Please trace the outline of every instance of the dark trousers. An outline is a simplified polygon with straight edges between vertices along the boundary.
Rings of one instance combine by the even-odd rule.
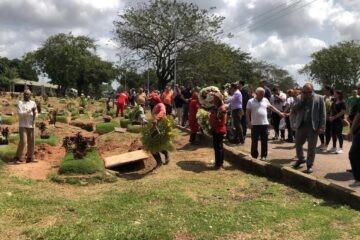
[[[243,129],[244,142],[245,142],[247,131],[247,124],[245,112],[246,113],[245,111],[244,114],[241,119],[242,131]]]
[[[281,117],[277,114],[273,113],[272,116],[272,123],[276,136],[279,136],[280,130],[280,125]],[[281,138],[285,138],[285,130],[281,130]]]
[[[288,139],[289,141],[293,141],[294,139],[295,134],[291,127],[290,120],[289,116],[288,118],[287,116],[285,120],[286,122],[286,127],[288,131]]]
[[[360,140],[360,132],[358,132],[353,136],[352,145],[349,152],[349,159],[351,164],[352,170],[353,175],[355,180],[360,181]]]
[[[328,121],[326,121],[326,125],[325,134],[320,134],[319,136],[321,144],[324,145],[325,143],[326,147],[330,142],[332,135],[332,122]]]
[[[258,141],[260,137],[261,145],[261,157],[267,157],[268,139],[268,126],[266,125],[254,125],[253,127],[252,125],[251,136],[252,141],[251,146],[251,156],[254,158],[258,158],[259,154],[258,149]]]
[[[172,106],[167,104],[165,104],[166,110],[166,115],[171,115],[172,113]]]
[[[234,109],[236,110],[232,110],[232,113],[233,125],[235,129],[235,143],[244,143],[244,138],[243,131],[241,123],[241,119],[243,115],[243,113],[242,109]]]
[[[182,109],[183,109],[182,120],[182,124],[180,124],[184,127],[186,123],[188,120],[189,109],[189,105],[188,103],[184,103]]]
[[[342,130],[343,132],[343,127],[341,119],[338,119],[332,122],[331,132],[332,134],[333,147],[336,148],[337,138],[339,141],[339,147],[342,148],[343,146],[343,137]]]
[[[161,164],[162,164],[161,156],[160,153],[156,153],[152,154],[156,161],[158,165]],[[168,151],[162,151],[161,154],[162,152],[165,156],[166,159],[167,157],[168,159],[169,155]]]
[[[222,166],[224,161],[224,157],[223,142],[224,134],[220,133],[213,132],[213,146],[215,154],[215,165],[218,166]]]

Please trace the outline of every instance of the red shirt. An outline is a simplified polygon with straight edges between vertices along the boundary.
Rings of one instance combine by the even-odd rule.
[[[226,133],[226,119],[227,119],[225,107],[224,105],[223,105],[219,107],[219,108],[212,111],[211,111],[209,119],[210,125],[213,131],[214,131],[217,133],[227,134]]]
[[[120,104],[125,104],[127,102],[128,98],[128,96],[124,93],[120,93],[118,97],[117,103],[118,102]]]

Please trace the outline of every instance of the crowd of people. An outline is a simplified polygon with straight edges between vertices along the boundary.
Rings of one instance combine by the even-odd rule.
[[[310,83],[305,84],[302,88],[290,89],[283,91],[277,87],[269,88],[267,82],[264,78],[259,83],[258,87],[251,91],[244,81],[233,83],[220,94],[214,94],[214,106],[209,112],[209,122],[212,133],[215,156],[215,168],[221,168],[224,160],[223,143],[226,138],[233,146],[241,146],[246,142],[248,129],[251,131],[251,157],[266,161],[268,156],[268,141],[293,143],[296,150],[296,161],[293,165],[294,169],[300,168],[302,164],[306,164],[306,172],[312,173],[316,152],[325,152],[333,154],[344,154],[343,146],[344,142],[343,131],[344,126],[350,126],[349,134],[353,135],[352,147],[349,154],[353,174],[356,181],[355,185],[360,185],[360,164],[355,160],[360,148],[360,134],[358,130],[360,123],[360,97],[358,93],[358,89],[354,89],[349,97],[345,98],[343,91],[333,89],[329,86],[325,86],[321,94],[315,93],[314,86]],[[202,130],[199,126],[196,116],[197,112],[201,107],[198,100],[198,88],[192,86],[188,83],[184,86],[177,85],[173,86],[169,85],[162,93],[156,91],[147,95],[140,89],[134,97],[135,103],[143,105],[149,103],[152,110],[153,108],[151,102],[147,101],[152,94],[157,94],[164,105],[164,114],[173,117],[178,125],[190,128],[190,144],[198,144],[197,133]],[[303,145],[307,142],[307,156],[304,155]],[[260,154],[258,148],[259,140],[261,144]],[[122,109],[121,100],[118,106]],[[273,129],[273,137],[269,128]]]
[[[326,152],[336,154],[344,154],[343,146],[344,142],[343,131],[344,126],[349,126],[349,133],[352,137],[352,146],[349,153],[349,157],[355,181],[354,186],[360,186],[360,162],[357,158],[360,153],[360,97],[357,92],[360,88],[360,82],[347,99],[342,91],[325,86],[322,94],[315,93],[312,83],[306,83],[302,88],[290,89],[285,92],[276,87],[269,89],[266,80],[261,80],[255,90],[251,91],[244,81],[233,83],[221,92],[213,94],[213,107],[208,110],[208,120],[212,134],[215,159],[215,168],[222,169],[224,158],[223,142],[225,137],[233,146],[241,146],[246,142],[248,129],[251,131],[251,157],[266,161],[268,156],[268,143],[269,137],[276,142],[286,142],[295,143],[296,155],[296,162],[292,165],[296,169],[306,163],[307,173],[312,173],[316,152]],[[189,127],[191,132],[189,142],[193,144],[198,144],[198,133],[202,131],[197,119],[197,113],[200,108],[198,88],[193,87],[188,83],[184,86],[167,86],[163,92],[155,91],[148,93],[141,88],[137,92],[133,91],[127,94],[124,90],[118,94],[116,105],[116,115],[124,116],[125,105],[137,105],[144,109],[148,106],[151,110],[156,124],[165,116],[173,118],[179,126]],[[33,130],[35,125],[36,103],[31,100],[31,91],[25,90],[23,101],[19,101],[18,106],[20,142],[14,161],[20,161],[21,156],[26,142],[28,142],[27,157],[26,161],[30,163],[33,159],[34,135]],[[159,166],[162,162],[160,153],[154,153],[154,157]],[[168,152],[164,150],[165,164],[169,163],[170,157]],[[304,155],[303,145],[307,142],[307,156]],[[271,137],[270,126],[275,134]],[[259,140],[261,144],[260,154],[258,147]],[[109,111],[109,99],[106,106]],[[319,139],[320,145],[316,146]],[[287,138],[285,134],[287,129]]]

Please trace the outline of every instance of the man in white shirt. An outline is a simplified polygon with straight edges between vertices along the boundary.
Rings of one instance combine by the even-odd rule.
[[[34,134],[35,120],[37,113],[37,107],[35,102],[31,100],[31,90],[24,90],[24,97],[23,101],[18,101],[17,111],[19,119],[19,131],[20,139],[19,144],[17,150],[16,156],[14,159],[14,163],[20,162],[25,145],[27,145],[26,163],[33,162],[34,152],[35,138]]]
[[[282,113],[273,106],[270,103],[267,98],[264,97],[265,93],[265,89],[260,87],[256,89],[256,97],[249,100],[247,104],[247,109],[246,113],[248,128],[251,129],[251,137],[252,141],[251,148],[251,154],[253,158],[257,158],[259,154],[258,151],[258,141],[260,136],[261,142],[261,160],[265,161],[267,156],[268,134],[268,127],[269,123],[267,113],[268,115],[268,109],[277,114],[282,118],[284,117],[283,113]]]

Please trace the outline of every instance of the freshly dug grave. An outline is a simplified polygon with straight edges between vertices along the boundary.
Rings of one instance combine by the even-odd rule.
[[[130,132],[123,133],[119,133],[113,132],[111,133],[102,135],[98,137],[97,142],[97,147],[100,153],[103,158],[111,156],[123,154],[123,153],[135,151],[143,149],[142,143],[139,138],[139,134],[129,133]],[[151,157],[146,160],[128,164],[123,165],[113,169],[112,170],[122,173],[126,174],[139,175],[143,175],[148,173],[152,171],[156,165],[155,160]]]

